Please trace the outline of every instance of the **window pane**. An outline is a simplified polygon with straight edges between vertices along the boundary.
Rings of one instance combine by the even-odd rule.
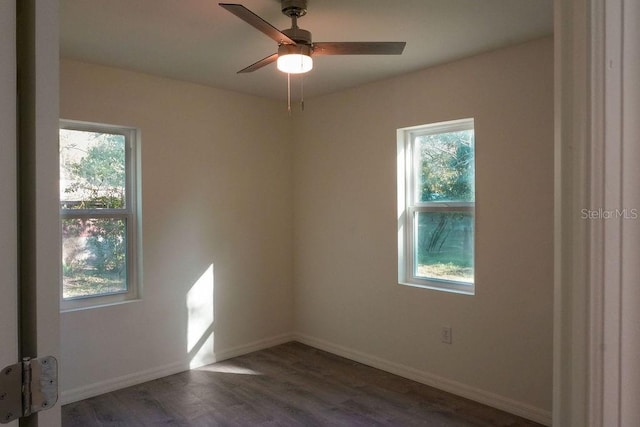
[[[125,208],[126,196],[125,192],[126,174],[125,152],[126,148],[125,137],[122,135],[74,130],[60,129],[60,193],[61,209],[84,209]]]
[[[416,157],[416,170],[415,174],[417,181],[415,200],[422,202],[453,201],[470,202],[474,201],[474,130],[469,130],[418,136],[415,141]]]
[[[118,293],[127,291],[126,262],[126,222],[124,219],[100,218],[80,219],[62,219],[62,237],[63,299]]]
[[[416,217],[415,256],[415,269],[414,273],[415,277],[449,280],[472,283],[474,279],[473,266],[473,250],[474,246],[473,237],[474,218],[472,212],[417,212]]]

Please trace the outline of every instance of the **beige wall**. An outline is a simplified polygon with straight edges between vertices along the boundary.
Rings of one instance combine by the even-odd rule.
[[[62,389],[77,396],[108,387],[113,377],[132,382],[154,373],[169,372],[188,363],[186,293],[213,262],[214,266],[214,355],[227,355],[295,334],[298,339],[544,421],[550,417],[552,360],[553,40],[543,39],[308,101],[305,112],[289,119],[281,103],[135,73],[64,60],[61,75],[61,114],[62,118],[138,126],[142,131],[144,299],[136,303],[62,314]],[[476,296],[465,296],[397,285],[396,128],[467,117],[475,118],[477,170]],[[441,326],[453,327],[453,346],[439,343]]]
[[[310,342],[421,378],[425,378],[480,399],[501,401],[503,407],[549,419],[552,392],[553,178],[553,40],[543,39],[308,101],[306,111],[297,118],[294,135],[294,239],[295,325],[300,336]],[[477,191],[476,296],[467,296],[404,286],[397,284],[396,137],[397,128],[469,117],[475,118]],[[453,327],[453,345],[440,344],[440,328],[444,325]]]
[[[142,166],[143,298],[138,302],[62,314],[62,352],[61,369],[62,387],[69,400],[149,377],[185,369],[190,361],[187,338],[195,313],[189,313],[186,298],[195,283],[210,282],[206,273],[213,263],[213,298],[205,309],[205,318],[213,313],[213,326],[206,334],[200,360],[205,361],[253,348],[292,331],[291,176],[288,119],[284,104],[206,87],[63,59],[61,70],[61,118],[139,127],[142,138]]]

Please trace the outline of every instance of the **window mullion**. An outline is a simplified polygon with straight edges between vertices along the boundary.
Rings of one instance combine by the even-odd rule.
[[[97,218],[101,219],[106,218],[121,218],[128,217],[133,214],[127,210],[85,210],[75,209],[73,210],[61,210],[60,215],[62,219],[71,218]]]
[[[417,212],[474,212],[474,204],[461,204],[459,205],[455,204],[451,205],[445,204],[438,204],[434,203],[432,204],[421,204],[413,206],[412,205],[412,209]]]

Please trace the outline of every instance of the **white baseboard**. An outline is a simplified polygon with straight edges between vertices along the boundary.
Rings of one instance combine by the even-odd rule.
[[[551,425],[552,416],[551,412],[458,382],[383,359],[304,334],[297,333],[292,336],[296,341],[349,359],[436,388],[525,418],[547,426]]]
[[[60,403],[63,405],[85,399],[116,390],[149,381],[181,372],[189,369],[189,364],[187,360],[173,363],[126,375],[92,384],[87,385],[68,390],[63,390],[60,395]]]
[[[304,334],[296,333],[294,334],[283,334],[215,352],[210,363],[216,362],[250,353],[294,340],[313,347],[416,381],[462,397],[470,399],[531,420],[547,426],[551,426],[551,413],[536,407],[435,375],[355,350]],[[60,401],[62,405],[77,401],[174,374],[190,369],[188,359],[130,374],[73,389],[62,391]]]
[[[127,387],[139,384],[188,370],[190,369],[189,360],[184,360],[156,367],[96,383],[74,388],[69,390],[63,390],[60,395],[60,404],[64,405]],[[293,334],[283,334],[256,341],[250,343],[219,351],[216,351],[211,360],[207,360],[208,363],[213,363],[234,357],[260,350],[291,341],[294,339]]]
[[[294,335],[290,333],[287,333],[259,340],[243,345],[215,352],[215,362],[217,362],[242,355],[268,348],[294,340]]]

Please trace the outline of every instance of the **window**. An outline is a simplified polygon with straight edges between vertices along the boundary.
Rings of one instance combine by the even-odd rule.
[[[138,298],[138,263],[137,249],[139,245],[137,171],[137,131],[134,129],[105,125],[61,120],[59,138],[61,236],[62,253],[61,308],[68,309],[107,304]]]
[[[474,294],[474,246],[475,176],[474,153],[474,119],[465,119],[398,130],[398,252],[398,269],[399,283],[408,285],[469,294]]]

